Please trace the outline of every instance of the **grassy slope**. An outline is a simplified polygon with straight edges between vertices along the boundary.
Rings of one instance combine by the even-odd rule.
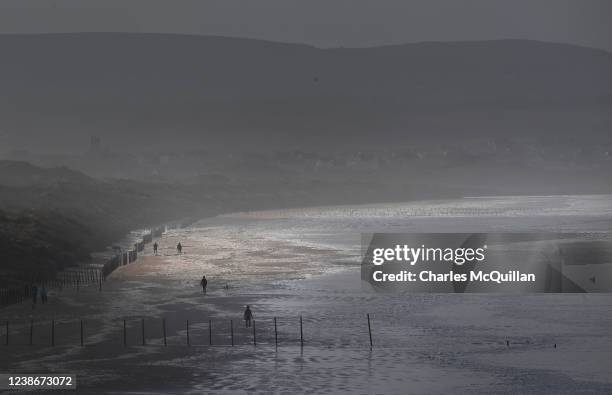
[[[92,251],[103,248],[133,228],[157,224],[166,221],[198,214],[196,204],[191,204],[180,192],[170,193],[167,187],[124,181],[103,181],[90,178],[82,174],[65,168],[43,169],[22,162],[0,161],[0,270],[5,273],[25,272],[50,273],[65,266],[86,260]]]

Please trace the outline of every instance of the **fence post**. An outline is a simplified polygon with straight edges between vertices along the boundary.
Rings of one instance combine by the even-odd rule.
[[[84,334],[83,321],[81,318],[80,323],[80,345],[83,346],[84,346]]]
[[[302,317],[300,314],[300,339],[301,347],[303,347],[303,328],[302,321]]]
[[[368,312],[367,314],[368,328],[369,334],[370,346],[371,350],[373,348],[372,335],[371,330],[370,317]]]
[[[274,318],[274,324],[275,340],[275,345],[276,349],[278,347],[278,343],[277,328],[277,320],[275,316]]]
[[[186,321],[187,339],[187,344],[189,347],[190,343],[189,328],[189,320]]]
[[[55,332],[54,327],[55,329],[54,320],[55,319],[52,319],[51,324],[51,346],[54,346],[55,344]]]
[[[142,345],[144,346],[146,344],[145,339],[145,323],[144,318],[141,319],[142,337]]]
[[[163,333],[164,341],[164,346],[167,346],[166,329],[166,319],[164,318],[162,318]]]
[[[233,324],[233,320],[230,320],[230,324],[231,338],[231,345],[234,346],[234,341]]]
[[[255,320],[253,320],[253,338],[254,346],[256,346],[256,329]]]
[[[212,345],[212,320],[209,320],[209,345]]]

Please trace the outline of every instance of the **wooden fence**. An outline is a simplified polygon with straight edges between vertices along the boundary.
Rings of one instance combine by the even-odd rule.
[[[142,240],[134,244],[133,248],[127,251],[119,253],[109,259],[101,266],[90,266],[80,265],[76,267],[56,273],[52,279],[34,274],[24,274],[14,281],[20,283],[20,285],[6,288],[0,288],[0,306],[4,306],[23,302],[33,298],[32,289],[32,285],[37,284],[39,291],[39,296],[41,287],[49,289],[53,288],[60,289],[68,287],[78,288],[93,284],[98,284],[101,291],[102,287],[102,282],[106,280],[107,276],[119,267],[135,262],[138,258],[138,253],[144,251],[145,245],[162,236],[165,227],[158,227],[143,236]]]
[[[277,348],[281,345],[298,345],[303,348],[311,340],[306,337],[307,331],[304,327],[302,316],[294,317],[282,317],[285,330],[281,333],[276,316],[252,321],[250,326],[245,327],[233,319],[200,321],[195,330],[193,321],[172,322],[175,335],[171,337],[175,345],[198,346],[230,346],[251,344],[255,346],[259,343],[272,344]],[[97,337],[97,342],[88,340],[87,326],[84,320],[52,320],[47,321],[12,323],[7,320],[0,327],[0,337],[5,345],[38,345],[42,346],[71,345],[93,345],[106,342]],[[111,333],[110,340],[125,347],[132,346],[160,345],[168,346],[168,321],[163,317],[149,318],[135,318],[116,320],[100,324],[103,326],[113,325]],[[361,334],[362,344],[373,348],[372,328],[369,313],[363,319]],[[100,332],[99,323],[89,331]],[[193,342],[195,333],[200,341]],[[298,338],[288,333],[300,334]],[[365,331],[367,321],[367,333]]]

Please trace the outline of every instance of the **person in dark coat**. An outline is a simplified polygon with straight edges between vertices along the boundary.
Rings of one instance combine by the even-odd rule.
[[[251,327],[251,322],[253,318],[253,314],[250,308],[251,307],[247,305],[244,313],[244,317],[246,328]]]
[[[206,293],[207,284],[208,282],[205,275],[203,275],[203,276],[200,283],[202,287],[203,293]]]

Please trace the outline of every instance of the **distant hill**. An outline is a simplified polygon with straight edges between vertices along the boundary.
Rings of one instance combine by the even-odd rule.
[[[177,220],[192,215],[203,215],[204,209],[199,207],[196,201],[190,193],[170,186],[150,184],[124,180],[101,180],[91,178],[79,172],[62,167],[46,168],[38,167],[24,162],[0,160],[0,226],[17,226],[25,223],[27,228],[33,226],[53,228],[57,226],[59,232],[55,237],[62,238],[61,228],[70,226],[74,229],[82,228],[88,230],[86,250],[91,251],[93,247],[100,249],[122,237],[126,233],[136,228],[157,225],[165,221]],[[0,258],[9,251],[5,250],[0,253]],[[207,202],[206,198],[202,197],[202,201]]]
[[[65,167],[43,168],[35,166],[27,162],[20,161],[0,160],[0,186],[13,187],[26,187],[30,186],[45,187],[64,183],[83,184],[92,184],[96,182],[89,177],[77,171],[72,170]]]
[[[128,150],[135,145],[223,145],[227,150],[241,146],[267,148],[282,145],[336,146],[350,144],[404,144],[430,138],[493,135],[523,135],[605,137],[612,123],[612,53],[570,45],[518,40],[424,43],[357,49],[318,49],[310,46],[231,38],[158,34],[87,33],[79,34],[0,35],[0,138],[4,144],[19,146],[18,142],[31,142],[32,149],[84,149],[91,134],[97,134],[114,148]]]

